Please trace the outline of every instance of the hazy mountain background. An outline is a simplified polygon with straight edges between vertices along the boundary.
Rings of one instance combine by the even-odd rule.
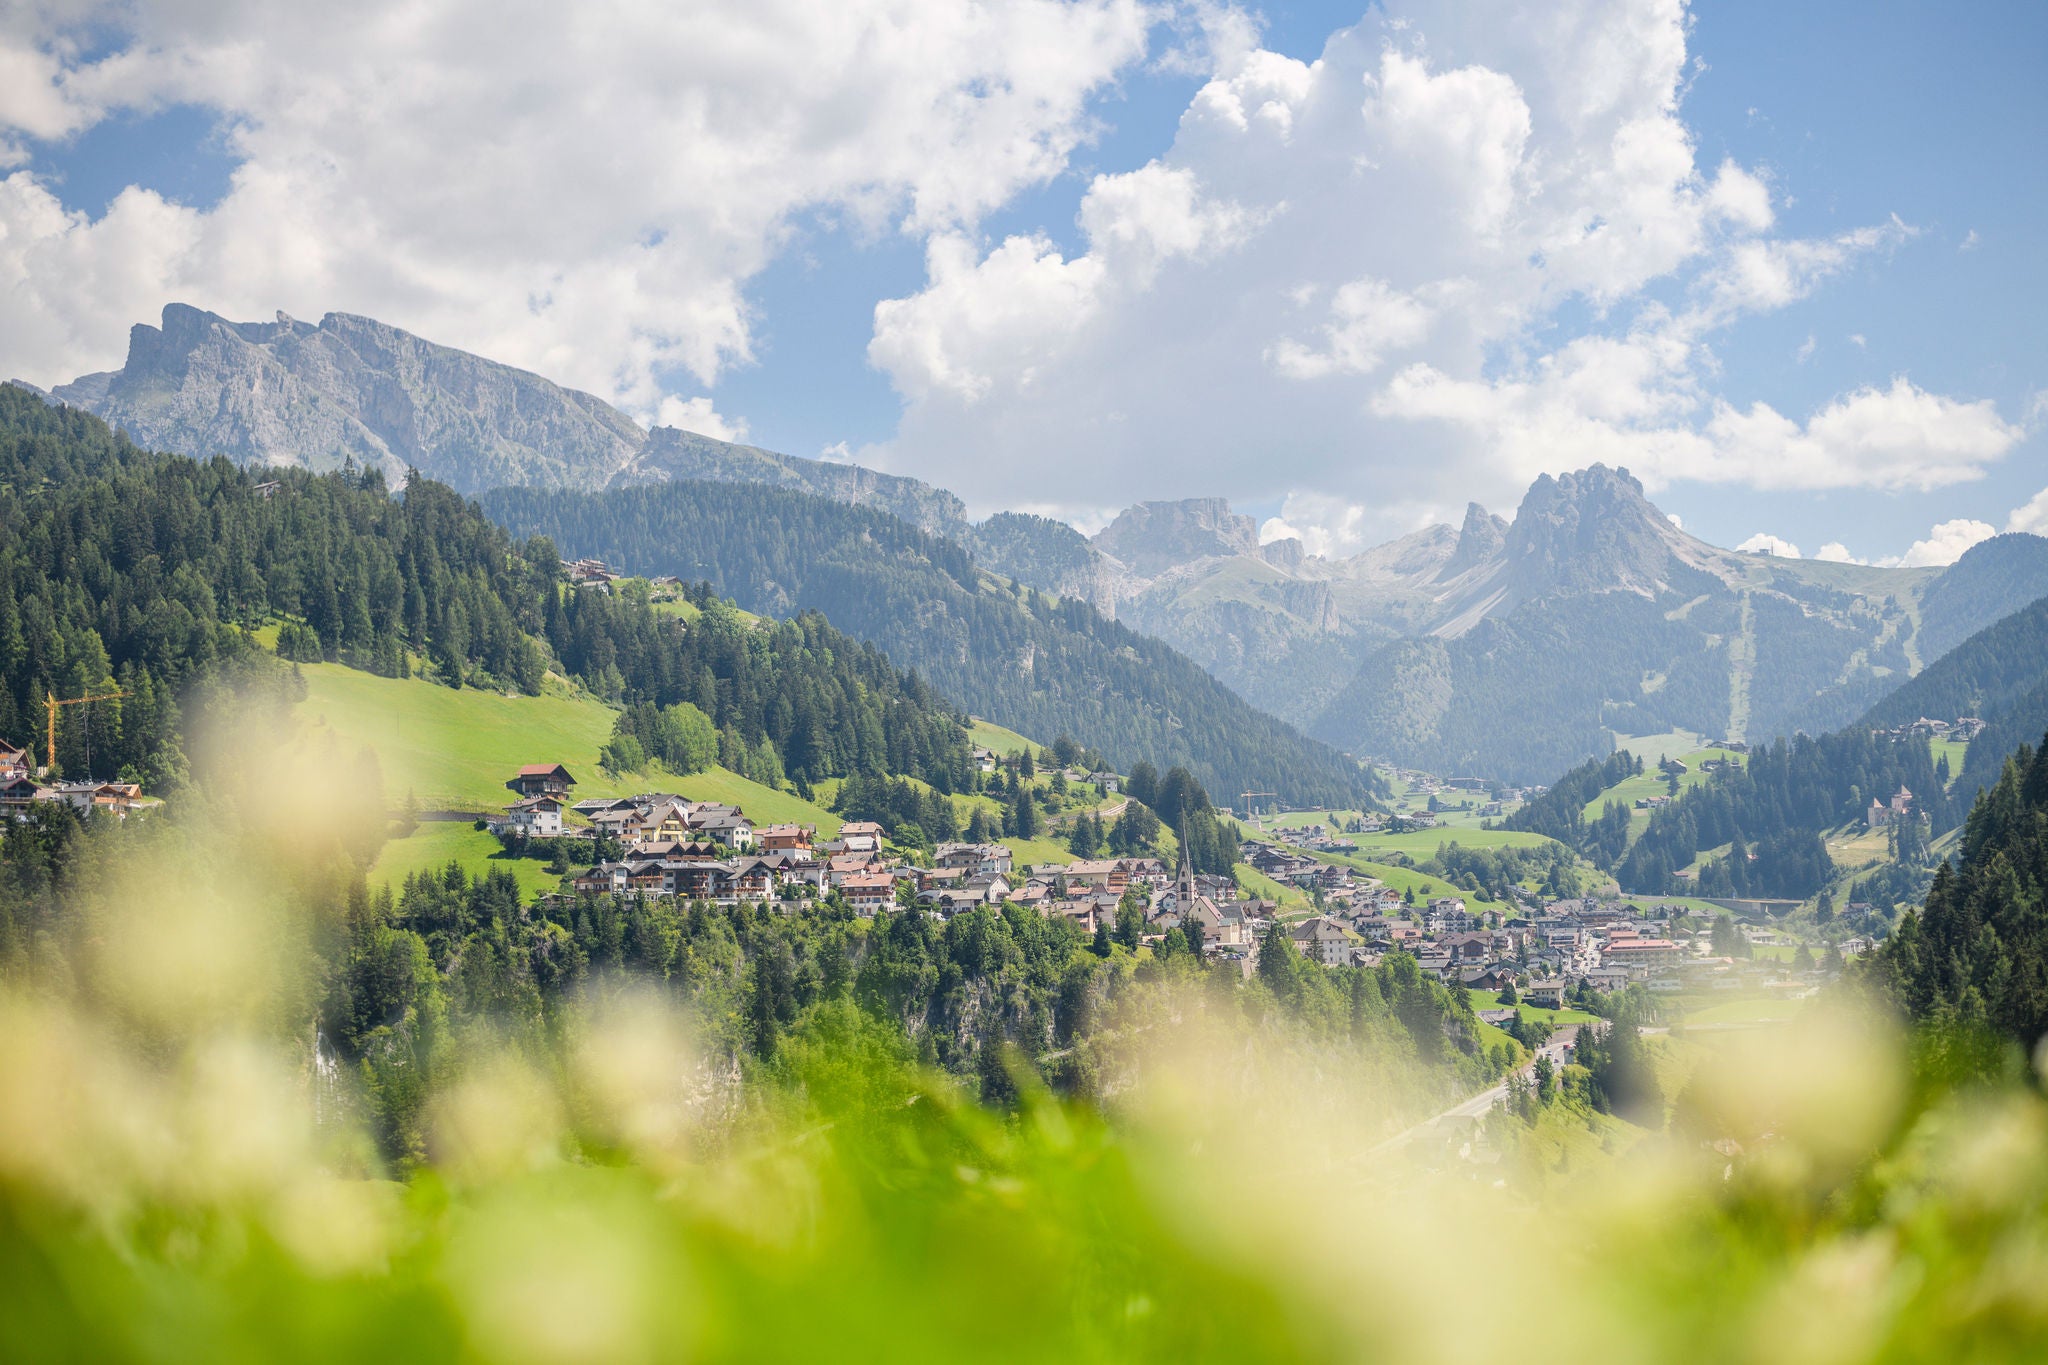
[[[1741,740],[1831,729],[1855,719],[1936,657],[2048,591],[2048,539],[2001,535],[1945,569],[1882,568],[1766,557],[1716,548],[1686,533],[1653,505],[1629,472],[1599,466],[1534,482],[1511,520],[1473,504],[1457,526],[1436,525],[1346,558],[1310,556],[1296,539],[1260,544],[1256,524],[1216,497],[1147,502],[1130,507],[1092,538],[1046,518],[1006,512],[974,524],[958,496],[918,480],[739,445],[672,428],[646,429],[592,395],[350,315],[242,324],[174,303],[158,327],[136,326],[125,367],[59,387],[50,398],[99,414],[151,447],[324,470],[351,458],[400,479],[410,467],[472,495],[503,487],[612,492],[603,514],[631,520],[637,487],[680,481],[762,485],[856,507],[958,546],[980,574],[1077,600],[1186,656],[1256,707],[1335,747],[1408,765],[1541,781],[1626,737],[1682,732]],[[643,545],[581,515],[562,524],[568,554]],[[911,666],[930,667],[931,649],[908,627],[886,646]],[[725,589],[800,600],[792,585],[765,572]],[[497,498],[500,514],[538,518],[531,505]]]

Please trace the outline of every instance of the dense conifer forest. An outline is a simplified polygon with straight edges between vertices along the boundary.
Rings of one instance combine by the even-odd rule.
[[[1965,823],[1959,857],[1938,867],[1920,913],[1908,912],[1868,966],[1866,979],[1915,1021],[1936,1025],[1936,1036],[1963,1045],[1986,1036],[2033,1047],[2048,1030],[2048,836],[2048,736],[2038,749],[2024,744],[2006,758],[1998,781],[1978,796]],[[1996,1049],[1976,1056],[1986,1064],[1997,1059]],[[1971,1050],[1966,1045],[1957,1054],[1967,1060]]]
[[[716,730],[717,756],[754,775],[819,779],[853,773],[915,775],[947,791],[965,788],[974,773],[962,715],[924,681],[895,669],[879,650],[843,636],[813,612],[760,630],[698,588],[699,617],[690,625],[641,599],[567,590],[556,551],[542,538],[518,544],[447,488],[422,478],[393,498],[377,473],[246,472],[223,460],[200,462],[141,451],[89,416],[49,406],[20,388],[0,388],[0,735],[23,743],[43,731],[43,697],[127,691],[125,699],[64,711],[57,755],[63,772],[106,777],[127,774],[156,792],[176,787],[184,770],[182,705],[206,698],[213,682],[288,681],[252,631],[281,617],[277,653],[287,660],[338,660],[388,676],[422,675],[447,685],[537,691],[552,667],[611,701],[662,708],[690,705]]]
[[[1740,768],[1721,772],[1654,813],[1647,828],[1613,869],[1624,890],[1636,893],[1777,898],[1802,898],[1817,893],[1835,871],[1821,839],[1824,832],[1861,817],[1872,799],[1888,801],[1903,787],[1912,793],[1914,811],[1939,832],[1955,824],[1950,795],[1938,777],[1926,740],[1880,738],[1860,728],[1814,738],[1802,735],[1751,750]],[[1726,852],[1708,861],[1690,883],[1675,876],[1703,851],[1724,845]]]
[[[976,712],[1022,733],[1084,735],[1119,766],[1144,759],[1184,765],[1227,801],[1239,790],[1277,791],[1302,806],[1353,807],[1374,799],[1372,773],[1252,707],[1173,649],[1104,618],[1081,601],[1054,599],[982,573],[964,548],[879,511],[764,486],[681,482],[589,496],[526,488],[487,494],[484,507],[516,534],[550,535],[565,553],[594,556],[634,573],[708,580],[747,609],[781,616],[803,608],[820,609],[840,628],[876,644]]]

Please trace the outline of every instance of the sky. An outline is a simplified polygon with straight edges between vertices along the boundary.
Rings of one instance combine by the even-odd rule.
[[[175,299],[242,319],[358,312],[598,393],[643,420],[916,475],[957,490],[977,513],[1021,507],[1094,527],[1137,499],[1220,495],[1318,553],[1348,553],[1480,503],[1509,514],[1533,477],[1602,461],[1627,466],[1686,528],[1716,543],[1871,562],[1944,563],[1995,531],[2048,529],[2048,81],[2048,7],[2027,3],[1388,0],[1237,7],[1217,0],[698,0],[598,0],[578,6],[377,0],[328,12],[242,0],[0,6],[0,372],[47,386],[121,363],[129,330]]]

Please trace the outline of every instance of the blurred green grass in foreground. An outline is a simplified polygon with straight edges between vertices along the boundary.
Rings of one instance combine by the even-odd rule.
[[[406,1186],[367,1177],[359,1136],[312,1120],[321,1087],[273,1047],[221,1036],[165,1052],[57,1006],[8,1001],[0,1050],[0,1358],[109,1361],[1168,1360],[1467,1360],[1487,1341],[1517,1360],[2033,1360],[2048,1337],[2048,1108],[2026,1084],[1957,1093],[1915,1086],[1900,1040],[1848,1016],[1803,1021],[1749,1047],[1717,1047],[1675,1103],[1671,1134],[1644,1136],[1619,1157],[1588,1159],[1606,1118],[1575,1146],[1579,1170],[1498,1119],[1390,1152],[1349,1138],[1308,1068],[1277,1055],[1224,1058],[1207,1038],[1151,1065],[1112,1118],[1021,1085],[1013,1111],[993,1112],[911,1063],[900,1040],[853,1008],[825,1011],[756,1084],[696,1068],[673,1020],[626,1001],[593,1015],[553,1062],[482,1061],[435,1103],[435,1162]]]

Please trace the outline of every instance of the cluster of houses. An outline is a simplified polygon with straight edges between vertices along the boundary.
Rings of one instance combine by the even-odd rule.
[[[1423,970],[1450,984],[1494,992],[1514,983],[1522,1003],[1543,1008],[1560,1008],[1583,983],[1604,992],[1639,984],[1660,994],[1693,989],[1734,989],[1771,966],[1711,955],[1707,936],[1677,927],[1662,908],[1585,900],[1563,900],[1478,916],[1457,896],[1434,897],[1415,905],[1371,879],[1359,878],[1350,897],[1331,903],[1324,913],[1289,927],[1298,949],[1326,965],[1374,965],[1394,951],[1409,953]]]
[[[1879,729],[1872,731],[1876,736],[1894,738],[1923,737],[1936,740],[1946,740],[1966,743],[1975,739],[1985,726],[1985,721],[1976,717],[1960,717],[1952,722],[1923,716],[1905,724],[1887,729]]]
[[[1513,981],[1525,1003],[1555,1008],[1583,982],[1601,991],[1639,983],[1656,992],[1673,992],[1703,985],[1731,989],[1743,982],[1750,965],[1708,953],[1708,936],[1674,926],[1668,908],[1588,899],[1567,899],[1475,912],[1461,896],[1445,895],[1418,900],[1380,881],[1276,843],[1247,842],[1241,847],[1254,869],[1315,895],[1323,912],[1288,928],[1297,949],[1325,965],[1375,965],[1394,950],[1411,954],[1422,968],[1449,983],[1495,991]],[[1770,936],[1760,930],[1749,937],[1761,944]]]
[[[563,564],[564,573],[572,587],[589,589],[608,595],[614,584],[628,575],[595,558],[582,558]],[[655,577],[649,580],[650,595],[653,601],[673,600],[680,593],[682,585],[680,578],[670,575]]]
[[[146,801],[139,784],[85,780],[48,783],[38,780],[30,751],[0,739],[0,812],[18,815],[40,802],[64,802],[81,812],[103,811],[122,817]]]
[[[669,897],[726,904],[822,896],[835,891],[862,915],[910,905],[944,918],[983,906],[1015,904],[1069,919],[1086,932],[1116,928],[1119,910],[1133,891],[1149,936],[1161,937],[1174,927],[1199,938],[1205,955],[1253,966],[1260,937],[1276,918],[1277,904],[1244,896],[1233,879],[1171,869],[1155,857],[1123,857],[1017,867],[1011,849],[999,843],[940,843],[929,867],[912,866],[885,849],[885,831],[874,822],[848,821],[828,840],[807,824],[756,824],[740,807],[661,793],[571,801],[575,778],[559,763],[525,766],[505,784],[518,798],[486,826],[495,833],[538,839],[616,840],[621,853],[571,877],[566,885],[578,894]]]
[[[614,839],[621,856],[597,862],[564,884],[576,894],[665,897],[725,904],[839,896],[864,916],[908,906],[944,919],[985,906],[1017,905],[1070,920],[1087,933],[1114,928],[1126,902],[1140,910],[1145,938],[1155,942],[1176,927],[1209,958],[1235,964],[1248,975],[1280,911],[1276,902],[1247,896],[1231,878],[1198,874],[1151,857],[1121,857],[1018,866],[1010,849],[999,843],[942,842],[928,866],[914,866],[888,850],[881,825],[849,820],[829,839],[803,824],[757,824],[734,805],[656,793],[568,802],[574,779],[561,765],[532,765],[506,783],[519,798],[491,828],[538,838]],[[1420,901],[1378,880],[1280,843],[1248,841],[1241,847],[1253,869],[1313,894],[1321,912],[1284,927],[1296,951],[1324,965],[1375,965],[1391,952],[1404,952],[1446,983],[1493,991],[1513,982],[1527,1004],[1558,1007],[1582,981],[1604,991],[1641,983],[1658,992],[1683,989],[1705,972],[1729,976],[1736,964],[1707,955],[1705,936],[1674,927],[1666,909],[1591,900],[1562,900],[1476,912],[1459,895],[1436,896]]]

